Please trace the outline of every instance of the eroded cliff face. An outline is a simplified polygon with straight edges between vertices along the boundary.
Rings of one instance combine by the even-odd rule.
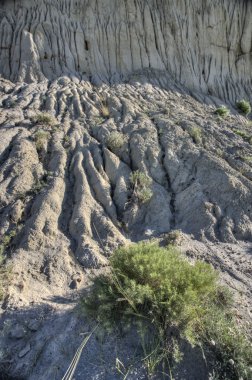
[[[233,103],[239,98],[251,98],[251,2],[226,0],[187,1],[55,0],[9,0],[0,4],[0,194],[0,250],[4,257],[4,268],[10,268],[10,277],[4,280],[4,296],[1,303],[0,334],[0,375],[18,379],[45,380],[62,378],[85,332],[90,331],[90,321],[72,312],[89,285],[89,276],[107,269],[109,256],[118,246],[148,239],[167,245],[170,232],[179,236],[177,244],[190,259],[200,258],[209,262],[222,273],[222,280],[232,288],[237,301],[237,316],[245,325],[251,316],[252,188],[252,135],[250,121],[230,106],[230,116],[219,118],[215,108],[225,101]],[[136,345],[133,336],[119,340],[114,336],[103,341],[92,338],[75,374],[75,379],[120,379],[115,364],[119,354],[126,367],[135,363]],[[175,379],[210,380],[212,369],[199,354],[189,350],[180,366],[173,375]],[[138,170],[147,178],[147,199],[141,199],[132,179]],[[128,379],[146,378],[146,371],[140,359],[129,372]],[[2,279],[2,266],[0,266],[0,286]]]
[[[151,0],[147,1],[143,0],[53,0],[49,2],[44,0],[1,1],[0,24],[0,72],[4,77],[12,80],[29,82],[55,78],[63,74],[69,74],[94,80],[119,81],[130,73],[149,68],[166,71],[187,87],[234,102],[240,97],[251,98],[252,46],[252,2],[245,0]]]

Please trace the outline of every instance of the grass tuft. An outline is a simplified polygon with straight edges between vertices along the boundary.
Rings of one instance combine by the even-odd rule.
[[[251,112],[251,106],[249,102],[243,99],[243,100],[237,102],[236,105],[238,109],[239,109],[241,113],[245,114],[246,116],[250,114]]]
[[[111,151],[116,151],[121,148],[125,143],[127,141],[126,136],[122,133],[115,131],[113,132],[111,132],[111,133],[108,137],[106,141],[106,143],[108,147]]]
[[[4,289],[7,284],[8,284],[8,280],[10,279],[11,270],[4,263],[6,255],[6,251],[11,245],[12,241],[15,237],[17,233],[17,231],[16,230],[12,230],[1,237],[0,242],[0,302],[4,297]]]
[[[202,140],[202,129],[198,127],[194,126],[189,129],[189,133],[195,144],[200,144]]]
[[[42,124],[48,126],[55,126],[57,124],[57,120],[55,119],[53,115],[50,114],[45,112],[40,112],[42,113],[39,113],[35,116],[33,117],[33,121],[38,124]]]
[[[145,173],[138,170],[136,171],[132,172],[130,176],[130,181],[132,185],[133,189],[133,197],[134,197],[141,203],[146,203],[150,201],[153,195],[153,193],[151,189],[151,185],[152,181],[150,177],[146,174]]]
[[[46,145],[48,140],[50,137],[50,133],[47,131],[39,130],[35,133],[34,138],[34,139],[37,151],[40,152],[41,152]]]
[[[229,110],[226,106],[222,105],[222,106],[216,109],[215,112],[218,115],[223,118],[224,118],[229,115],[230,111]]]
[[[252,135],[248,134],[246,131],[238,130],[240,129],[235,129],[233,130],[235,134],[243,138],[243,140],[247,141],[250,144],[252,144]]]

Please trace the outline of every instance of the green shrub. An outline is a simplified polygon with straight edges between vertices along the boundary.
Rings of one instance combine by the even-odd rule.
[[[12,230],[1,237],[0,242],[0,300],[2,300],[4,296],[4,288],[6,284],[8,281],[10,274],[10,268],[7,268],[4,262],[6,250],[11,246],[12,241],[15,237],[17,233],[17,231],[16,230]]]
[[[10,280],[11,274],[11,268],[6,266],[3,262],[4,261],[3,257],[0,256],[0,301],[4,298],[5,292],[5,288],[8,284]]]
[[[249,102],[245,100],[242,100],[238,102],[237,101],[236,105],[239,110],[246,115],[250,114],[251,112],[251,106]]]
[[[232,130],[234,131],[234,133],[241,137],[246,141],[251,144],[252,144],[252,135],[251,135],[244,131],[237,129]]]
[[[8,233],[7,233],[1,237],[0,242],[0,265],[3,259],[3,256],[6,249],[7,248],[8,248],[14,238],[15,238],[16,234],[16,230],[13,230]]]
[[[37,195],[46,185],[47,187],[47,184],[45,180],[46,179],[36,179],[34,183],[30,191],[30,193],[33,195]]]
[[[153,193],[151,189],[147,188],[141,188],[143,189],[138,189],[136,195],[137,193],[137,197],[140,203],[145,203],[149,202],[153,195]]]
[[[204,345],[206,354],[214,354],[214,360],[212,364],[219,375],[218,379],[231,380],[235,380],[239,379],[248,380],[252,378],[252,346],[245,334],[237,324],[232,312],[224,312],[222,308],[218,309],[215,305],[212,308],[210,305],[205,316],[200,336],[203,345]]]
[[[229,115],[230,112],[229,109],[225,106],[224,105],[216,109],[215,113],[221,117],[225,118],[225,117]]]
[[[66,135],[65,135],[63,139],[63,144],[65,148],[69,148],[71,144],[70,136]]]
[[[111,270],[110,274],[102,274],[95,278],[91,291],[82,303],[86,314],[96,318],[103,326],[109,330],[117,326],[126,327],[135,326],[141,342],[147,367],[151,372],[163,361],[169,368],[182,359],[181,344],[182,340],[186,340],[193,345],[198,345],[204,348],[205,352],[211,351],[211,355],[214,359],[213,367],[217,368],[220,375],[225,374],[229,380],[236,380],[241,376],[244,380],[250,378],[249,368],[251,364],[252,352],[251,346],[246,338],[235,326],[231,311],[231,296],[227,289],[219,285],[217,272],[209,265],[198,261],[193,265],[184,259],[175,247],[162,248],[154,244],[145,244],[142,243],[119,249],[110,258]]]
[[[130,176],[130,180],[133,187],[133,195],[137,198],[140,203],[144,203],[149,202],[153,195],[153,193],[150,187],[152,182],[151,178],[143,172],[139,170],[132,172]]]
[[[37,114],[33,119],[34,122],[38,124],[43,124],[49,126],[54,126],[57,122],[55,118],[51,114],[44,112]]]
[[[111,133],[108,137],[106,141],[106,143],[109,149],[113,151],[115,151],[119,149],[125,144],[126,140],[126,136],[123,135],[125,134],[115,131],[113,132],[111,132]]]
[[[239,157],[245,162],[248,164],[251,164],[252,162],[252,156],[246,155],[244,156]]]
[[[189,133],[195,144],[197,144],[201,143],[202,137],[202,132],[201,128],[194,126],[189,129]]]
[[[39,152],[43,149],[47,142],[50,137],[50,133],[47,131],[40,130],[36,132],[34,136],[34,139],[37,151]]]

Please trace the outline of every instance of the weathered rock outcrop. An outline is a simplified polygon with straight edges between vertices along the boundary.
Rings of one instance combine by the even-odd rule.
[[[252,189],[252,133],[249,118],[240,115],[233,105],[238,98],[251,99],[252,46],[252,5],[251,1],[219,0],[49,0],[10,0],[0,2],[0,251],[4,258],[4,268],[9,276],[1,306],[0,330],[0,375],[18,379],[35,380],[61,379],[82,338],[81,333],[90,331],[90,321],[81,319],[73,311],[82,293],[88,288],[90,275],[107,269],[108,257],[120,245],[153,238],[164,244],[168,242],[170,232],[180,237],[181,250],[191,258],[202,258],[222,272],[222,281],[230,285],[236,297],[237,317],[245,323],[251,315]],[[120,379],[115,367],[119,352],[131,369],[128,378],[134,380],[146,377],[141,361],[134,367],[136,352],[132,335],[119,342],[113,336],[104,343],[93,337],[75,375],[75,379]],[[209,380],[212,368],[206,366],[204,360],[193,359],[190,351],[174,375],[174,379]],[[215,110],[224,101],[229,102],[230,114],[225,118],[218,117]],[[133,178],[142,174],[143,188]],[[0,286],[3,266],[0,262]]]
[[[0,2],[0,72],[5,78],[28,82],[55,78],[63,74],[75,75],[82,79],[89,78],[96,82],[102,80],[115,82],[125,78],[130,73],[149,68],[168,72],[176,79],[191,89],[200,91],[206,94],[217,96],[228,101],[235,102],[239,97],[251,98],[252,46],[252,2],[245,0],[151,0],[147,1],[143,0],[53,0],[49,2],[44,0],[10,0]]]

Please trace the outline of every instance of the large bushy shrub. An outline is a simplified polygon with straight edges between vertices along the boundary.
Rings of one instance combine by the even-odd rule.
[[[147,357],[149,364],[152,359],[153,367],[157,366],[161,361],[165,361],[169,367],[183,357],[180,351],[180,344],[184,339],[193,345],[198,345],[205,348],[206,352],[211,351],[216,361],[215,366],[221,379],[249,379],[249,367],[251,363],[252,353],[251,346],[246,338],[236,328],[233,319],[231,309],[231,296],[227,289],[218,283],[218,274],[210,265],[198,261],[193,264],[187,261],[177,250],[173,245],[163,249],[155,244],[145,244],[141,243],[118,249],[110,258],[111,272],[96,277],[92,288],[89,294],[83,302],[85,312],[100,321],[104,327],[109,329],[118,325],[122,327],[135,325],[139,333],[144,351],[151,339],[153,344]],[[146,332],[151,330],[151,337]]]

